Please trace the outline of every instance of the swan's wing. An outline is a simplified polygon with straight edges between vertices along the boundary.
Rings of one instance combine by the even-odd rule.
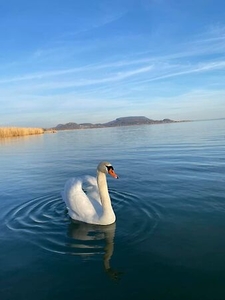
[[[98,196],[98,192],[97,192],[95,184],[90,184],[87,186],[87,190],[86,194],[83,190],[83,184],[88,182],[93,181],[92,183],[97,183],[91,179],[86,177],[84,178],[72,178],[67,181],[65,185],[64,190],[62,193],[63,200],[64,200],[67,206],[69,215],[73,219],[88,223],[92,223],[99,219],[102,213],[102,208],[98,200],[99,199],[95,200],[92,196]]]

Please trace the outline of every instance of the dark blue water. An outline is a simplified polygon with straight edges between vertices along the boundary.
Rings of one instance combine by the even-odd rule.
[[[225,120],[146,126],[137,126],[105,129],[70,131],[23,138],[0,140],[0,300],[23,299],[121,299],[225,299]],[[117,220],[115,224],[108,226],[98,226],[74,223],[70,219],[60,196],[60,192],[68,178],[88,174],[94,176],[97,164],[104,159],[111,162],[121,179],[108,178],[109,189]]]

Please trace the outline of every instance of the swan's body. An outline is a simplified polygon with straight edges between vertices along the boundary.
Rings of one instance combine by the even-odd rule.
[[[65,185],[64,190],[62,194],[63,199],[66,204],[68,210],[68,214],[72,219],[91,224],[108,225],[114,223],[116,218],[111,204],[111,200],[108,192],[108,188],[106,178],[106,174],[109,174],[115,178],[119,178],[115,173],[111,164],[107,162],[103,162],[98,165],[97,172],[97,179],[90,176],[86,176],[78,178],[72,178],[67,181]],[[85,193],[83,189],[85,189]]]

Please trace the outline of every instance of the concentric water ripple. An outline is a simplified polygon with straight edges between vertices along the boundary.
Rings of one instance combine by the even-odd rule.
[[[162,217],[163,212],[161,211],[164,209],[157,204],[151,201],[146,201],[146,199],[141,199],[141,196],[130,193],[113,191],[112,196],[114,207],[117,217],[117,224],[120,230],[116,233],[119,235],[130,245],[134,245],[143,242],[149,238],[156,228],[159,222]]]
[[[131,246],[144,241],[149,237],[156,227],[161,217],[159,208],[147,201],[139,205],[140,199],[135,195],[123,192],[123,193],[112,190],[110,192],[117,219],[117,223],[107,226],[99,226],[73,222],[69,217],[65,205],[60,196],[48,195],[33,199],[15,207],[6,213],[5,218],[5,224],[14,234],[19,235],[24,239],[26,239],[40,247],[49,251],[62,254],[79,255],[87,258],[97,254],[104,254],[106,248],[112,247],[117,226],[117,234]]]

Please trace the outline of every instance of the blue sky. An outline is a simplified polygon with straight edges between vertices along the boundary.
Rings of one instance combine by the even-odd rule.
[[[154,119],[170,118],[175,120],[190,119],[220,118],[225,117],[225,1],[219,0],[104,0],[41,0],[37,1],[19,0],[1,0],[0,5],[0,126],[32,126],[49,127],[68,122],[106,122],[121,116],[142,115]]]

